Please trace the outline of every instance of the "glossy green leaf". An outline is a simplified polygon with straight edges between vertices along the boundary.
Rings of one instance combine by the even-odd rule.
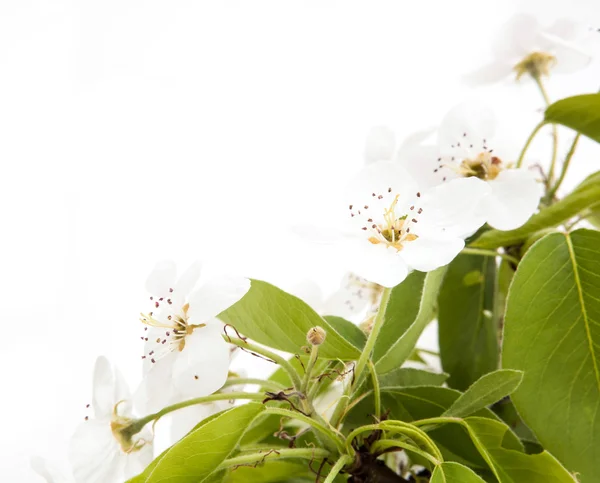
[[[570,128],[600,143],[600,93],[578,95],[560,100],[552,104],[546,109],[545,118],[547,122],[559,124]]]
[[[500,483],[574,483],[574,479],[564,467],[548,452],[530,455],[514,449],[507,445],[507,435],[511,434],[509,428],[503,423],[490,419],[478,417],[472,417],[464,420],[468,428],[468,433],[474,443]]]
[[[263,464],[255,466],[245,466],[239,467],[232,471],[224,481],[224,483],[276,483],[284,481],[292,477],[309,477],[313,474],[309,470],[307,461],[300,463],[289,461],[285,461],[271,460],[267,459]]]
[[[438,292],[445,272],[446,266],[426,274],[421,272],[415,271],[410,274],[404,282],[393,288],[390,297],[385,313],[385,319],[375,345],[373,356],[378,374],[384,374],[397,368],[409,358],[421,333],[426,326],[434,317]]]
[[[207,483],[215,481],[210,479],[216,469],[230,454],[238,444],[246,429],[263,410],[264,405],[256,403],[248,403],[223,412],[198,427],[160,455],[143,473],[130,480],[129,483]]]
[[[257,280],[252,280],[250,290],[241,300],[219,315],[220,319],[233,326],[241,333],[258,342],[273,348],[292,353],[299,353],[301,348],[307,345],[306,335],[310,328],[320,326],[326,330],[327,334],[326,340],[320,347],[319,356],[323,358],[349,360],[357,359],[360,355],[360,349],[347,340],[331,325],[302,300],[268,283]]]
[[[364,347],[366,340],[366,334],[355,324],[341,317],[328,315],[323,318],[343,337],[350,342],[356,347],[360,349]]]
[[[504,397],[513,393],[521,383],[524,374],[520,371],[508,369],[502,369],[487,374],[483,376],[471,386],[444,412],[443,416],[463,418],[498,401]]]
[[[379,382],[381,387],[404,387],[427,386],[438,386],[443,384],[448,378],[448,374],[444,373],[438,373],[414,368],[402,367],[379,376]]]
[[[519,228],[508,231],[490,230],[482,234],[472,245],[473,247],[486,248],[495,248],[520,244],[539,231],[560,225],[566,221],[581,213],[585,213],[590,207],[597,205],[600,198],[600,178],[594,178],[554,204],[531,217],[529,221]]]
[[[440,354],[443,369],[450,374],[448,385],[463,391],[483,375],[498,368],[498,328],[493,316],[496,267],[494,258],[471,255],[459,255],[449,266],[438,297],[439,310],[438,323]]]
[[[490,408],[494,413],[498,415],[503,422],[508,425],[524,444],[527,453],[539,453],[543,450],[534,434],[531,430],[525,423],[517,411],[512,401],[509,397],[501,400],[496,403]]]
[[[485,481],[469,468],[458,463],[454,462],[445,462],[435,468],[429,483],[485,483]]]
[[[600,481],[597,463],[600,459],[600,446],[597,442],[600,434],[600,418],[596,417],[600,407],[600,232],[589,230],[578,230],[568,235],[558,233],[548,235],[534,245],[520,263],[510,291],[507,308],[502,366],[525,371],[523,382],[512,398],[523,419],[534,432],[543,446],[565,463],[570,470],[581,474],[581,482]]]

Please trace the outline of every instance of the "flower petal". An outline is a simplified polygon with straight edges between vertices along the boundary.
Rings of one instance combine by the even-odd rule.
[[[466,84],[470,86],[475,86],[487,84],[492,84],[500,81],[506,78],[512,74],[514,75],[513,67],[515,66],[507,62],[497,61],[486,65],[470,73],[463,76],[463,79]]]
[[[403,166],[416,181],[421,189],[426,189],[440,184],[444,182],[444,178],[451,179],[457,177],[455,172],[447,168],[442,167],[439,161],[440,155],[438,146],[418,146],[411,149],[406,149],[399,152],[397,159],[401,166]]]
[[[176,276],[177,272],[176,265],[173,261],[164,261],[157,263],[146,282],[146,291],[156,297],[161,297],[166,295],[169,293],[169,289],[174,287],[176,282]]]
[[[536,50],[537,46],[538,33],[540,26],[537,20],[534,16],[526,14],[517,14],[507,21],[500,30],[499,33],[492,42],[492,50],[497,59],[510,62],[510,61],[521,58]]]
[[[181,275],[177,281],[173,294],[177,296],[179,300],[184,300],[190,293],[196,284],[200,277],[201,269],[201,265],[199,262],[195,262]]]
[[[241,299],[247,293],[250,288],[250,282],[247,278],[230,276],[223,276],[208,281],[197,290],[190,295],[188,313],[189,321],[194,324],[204,323],[209,320],[217,316],[222,312]]]
[[[227,401],[215,401],[217,402],[191,406],[172,413],[170,430],[171,434],[171,442],[174,444],[186,435],[200,422],[208,417],[233,406]]]
[[[145,375],[140,385],[134,395],[134,404],[137,410],[143,413],[156,412],[172,402],[174,394],[172,382],[173,366],[178,353],[172,352],[163,357],[151,366]]]
[[[121,453],[120,457],[123,461],[123,476],[125,480],[132,478],[140,474],[153,460],[153,448],[152,444],[145,444],[142,448],[137,451],[127,454]],[[146,440],[148,440],[153,436],[148,432],[144,434]]]
[[[32,456],[30,460],[30,465],[33,470],[41,476],[46,479],[46,483],[68,483],[69,479],[64,475],[56,468],[44,459],[38,456]]]
[[[556,64],[553,68],[553,72],[568,74],[581,70],[588,66],[592,60],[592,56],[574,44],[548,34],[542,34],[540,35],[552,45],[551,51],[556,58]]]
[[[194,330],[192,334],[187,336],[184,349],[178,353],[173,366],[173,383],[178,392],[187,397],[199,397],[209,395],[220,389],[227,379],[230,362],[230,356],[229,345],[223,340],[223,324],[215,319],[205,322],[206,326]]]
[[[451,262],[458,254],[464,246],[464,241],[459,238],[449,237],[436,239],[424,237],[420,237],[415,240],[405,244],[403,249],[400,253],[402,257],[411,268],[424,272],[428,272],[434,270]]]
[[[111,415],[115,402],[115,383],[113,370],[109,361],[105,357],[101,356],[96,359],[93,378],[93,405],[96,418],[108,417]]]
[[[71,439],[69,456],[76,483],[103,483],[122,480],[122,469],[119,459],[119,447],[111,432],[109,418],[90,420],[79,425]]]
[[[479,154],[494,136],[496,125],[496,119],[492,110],[488,107],[475,102],[463,102],[450,110],[443,119],[438,134],[438,145],[442,155],[468,157]]]
[[[119,369],[115,367],[114,373],[115,379],[113,402],[113,404],[119,403],[118,409],[120,415],[130,415],[132,410],[132,406],[131,393],[128,385]]]
[[[379,161],[388,161],[392,159],[396,145],[395,134],[388,126],[377,126],[372,128],[367,135],[364,156],[366,163],[373,163]]]
[[[536,179],[535,175],[532,171],[523,169],[509,169],[503,171],[493,180],[488,182],[491,188],[491,193],[481,201],[480,212],[485,214],[488,223],[493,227],[500,230],[509,230],[517,228],[524,224],[536,211],[542,194],[542,186]]]
[[[394,287],[400,283],[405,279],[409,272],[408,266],[395,249],[391,248],[387,248],[382,244],[375,245],[365,240],[355,240],[347,243],[343,250],[346,251],[351,271],[357,275],[367,280],[378,284],[385,287]]]

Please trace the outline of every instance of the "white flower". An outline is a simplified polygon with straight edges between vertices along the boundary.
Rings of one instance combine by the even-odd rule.
[[[46,480],[47,483],[71,483],[73,479],[65,475],[58,469],[44,459],[38,456],[33,456],[30,461],[31,468],[42,477]]]
[[[547,28],[539,24],[538,20],[531,15],[519,14],[509,20],[502,28],[492,44],[493,59],[490,63],[479,70],[467,76],[467,81],[476,84],[496,82],[515,74],[517,79],[526,74],[536,77],[549,75],[550,71],[562,73],[570,73],[585,68],[589,63],[592,57],[582,49],[584,42],[593,30],[568,19],[559,19],[552,26]]]
[[[145,429],[133,435],[128,434],[127,429],[134,420],[131,414],[131,399],[129,390],[121,374],[117,369],[113,370],[107,359],[100,356],[96,362],[93,383],[93,402],[94,418],[88,419],[79,426],[72,438],[70,446],[70,459],[76,483],[104,483],[121,482],[138,474],[152,461],[153,455],[152,436],[149,430]]]
[[[433,129],[427,129],[416,132],[405,138],[402,143],[397,144],[394,132],[391,128],[382,125],[371,128],[367,135],[365,144],[364,155],[365,163],[368,164],[380,161],[390,161],[411,151],[416,147],[422,144],[434,131]]]
[[[378,305],[380,296],[382,291],[382,287],[359,276],[349,272],[345,274],[340,283],[340,287],[329,296],[325,298],[319,286],[315,283],[311,281],[306,281],[296,284],[291,293],[302,299],[316,311],[322,315],[333,315],[345,318],[350,320],[354,316],[361,313],[368,308],[372,310]]]
[[[224,383],[227,377],[230,359],[229,345],[222,339],[223,325],[216,317],[223,311],[242,298],[249,291],[250,283],[246,278],[224,277],[208,281],[197,290],[192,291],[200,276],[199,264],[194,264],[178,278],[175,263],[163,262],[158,264],[147,280],[146,288],[151,295],[152,311],[142,315],[141,321],[151,328],[142,336],[145,341],[144,360],[144,379],[136,394],[136,404],[144,411],[156,411],[169,404],[185,399],[209,395],[219,389]]]
[[[385,287],[392,287],[403,281],[411,270],[430,271],[447,264],[457,255],[464,246],[463,237],[466,231],[473,231],[473,216],[475,205],[469,197],[474,193],[483,196],[481,187],[473,186],[474,180],[469,179],[459,180],[421,194],[412,176],[396,163],[381,161],[366,166],[349,186],[347,197],[346,212],[347,221],[344,227],[324,229],[317,233],[313,230],[307,235],[322,242],[337,243],[352,272],[365,279]],[[297,229],[306,234],[305,227]]]
[[[472,192],[473,203],[477,205],[475,218],[479,224],[487,221],[492,227],[502,230],[510,230],[518,227],[525,223],[537,209],[542,192],[542,186],[537,181],[534,173],[526,169],[514,169],[502,159],[497,147],[492,145],[496,122],[494,115],[489,109],[468,103],[463,103],[450,111],[439,126],[437,146],[421,146],[400,157],[399,162],[424,186],[442,185],[456,179],[472,179],[471,187],[479,186],[478,193]]]

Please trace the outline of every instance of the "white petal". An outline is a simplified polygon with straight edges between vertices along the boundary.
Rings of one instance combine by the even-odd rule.
[[[175,262],[170,261],[164,261],[157,263],[146,282],[146,291],[156,297],[161,297],[167,295],[170,289],[174,287],[176,282],[176,277],[177,271]]]
[[[33,470],[41,476],[46,479],[46,483],[68,483],[69,479],[64,475],[56,468],[44,459],[38,456],[32,456],[30,460],[30,465]]]
[[[433,236],[440,234],[462,238],[469,236],[485,223],[486,217],[476,212],[481,200],[491,192],[490,186],[485,182],[475,177],[458,178],[439,185],[423,193],[421,205],[423,211],[418,218],[419,222],[418,228],[415,232],[420,235]]]
[[[172,413],[171,422],[171,442],[175,443],[185,436],[200,422],[206,418],[231,406],[228,401],[217,401],[219,402],[191,406]]]
[[[196,284],[200,277],[201,269],[201,265],[199,262],[195,262],[180,276],[174,288],[174,294],[181,299],[185,299],[190,293]]]
[[[117,442],[113,437],[110,427],[110,419],[106,418],[99,420],[90,420],[80,424],[71,440],[70,447],[70,459],[76,483],[104,483],[121,480],[119,454],[120,450]]]
[[[352,272],[365,279],[385,287],[394,287],[400,283],[405,279],[409,272],[408,267],[403,259],[394,248],[386,248],[383,244],[375,245],[365,240],[357,240],[349,244],[343,249],[347,251],[348,262]]]
[[[93,405],[96,418],[102,418],[111,414],[115,403],[115,386],[113,370],[108,360],[105,357],[101,356],[96,359],[93,380]]]
[[[131,394],[129,387],[119,369],[115,367],[114,372],[115,378],[114,395],[113,404],[119,403],[118,410],[119,414],[123,416],[127,416],[131,414],[132,409],[132,405]]]
[[[500,81],[514,74],[513,69],[514,65],[507,62],[497,61],[486,65],[464,76],[463,79],[466,84],[470,86],[476,86],[486,84],[492,84]]]
[[[371,163],[379,161],[388,161],[392,159],[394,152],[396,143],[394,131],[386,126],[376,126],[370,130],[367,136],[364,155],[366,163]]]
[[[293,226],[292,231],[298,236],[313,243],[328,244],[340,243],[343,239],[343,236],[341,230],[333,229],[329,226],[317,226],[305,224],[300,224]]]
[[[561,18],[556,20],[551,27],[544,29],[544,33],[552,35],[566,41],[575,41],[585,36],[589,30],[583,23],[566,18]]]
[[[190,295],[188,313],[189,321],[193,324],[203,323],[217,316],[222,312],[237,302],[247,293],[250,288],[250,281],[244,277],[223,276],[208,281],[197,290]]]
[[[321,313],[325,315],[334,315],[346,318],[349,318],[365,309],[369,303],[373,302],[374,292],[376,285],[366,280],[351,273],[345,276],[340,289],[333,293],[324,303]]]
[[[185,348],[178,355],[173,366],[173,383],[179,393],[186,397],[199,397],[209,395],[220,389],[227,379],[230,362],[230,356],[229,345],[223,340],[223,324],[214,319],[206,322],[205,327],[195,329],[192,334],[186,337]]]
[[[464,247],[464,243],[463,239],[450,237],[437,239],[421,237],[411,242],[405,243],[401,255],[405,261],[411,268],[424,272],[428,272],[446,265],[452,261]]]
[[[428,140],[437,130],[433,128],[429,128],[423,130],[417,131],[407,136],[402,142],[398,149],[398,153],[400,153],[404,150],[410,150],[417,147],[422,146],[424,142]]]
[[[442,155],[468,156],[475,155],[481,152],[483,147],[488,145],[494,135],[496,126],[496,119],[492,110],[488,107],[475,102],[463,102],[452,109],[448,112],[441,123],[438,135],[438,145]]]
[[[172,382],[173,366],[178,353],[172,352],[162,358],[152,365],[150,369],[145,375],[140,385],[134,395],[134,403],[138,411],[142,413],[155,412],[161,409],[172,402],[174,394]]]
[[[572,73],[583,69],[589,65],[592,59],[591,55],[574,44],[550,35],[543,34],[542,37],[551,44],[550,50],[556,58],[556,64],[553,68],[553,72],[562,73]]]
[[[437,146],[418,146],[411,149],[407,149],[400,151],[397,159],[401,166],[403,166],[416,181],[421,189],[426,189],[443,183],[444,178],[448,179],[452,179],[457,176],[455,172],[447,168],[441,167],[441,163],[438,161],[441,155]]]
[[[140,450],[127,454],[120,453],[120,456],[123,461],[123,477],[127,480],[141,473],[153,460],[153,448],[152,444],[145,444]],[[151,438],[152,435],[148,432],[144,433],[145,438]]]
[[[537,44],[538,34],[540,27],[537,19],[533,16],[525,14],[517,14],[510,19],[505,23],[492,43],[492,49],[495,56],[500,60],[509,61],[517,58],[521,58],[536,50]]]
[[[511,230],[521,226],[536,212],[542,192],[542,186],[536,179],[535,174],[531,171],[523,169],[508,169],[500,173],[496,179],[488,182],[492,190],[490,194],[482,200],[481,211],[486,215],[488,223],[493,227],[500,230]]]
[[[406,212],[410,202],[410,197],[414,196],[418,190],[417,184],[407,171],[396,163],[380,161],[369,165],[361,170],[357,175],[348,185],[346,191],[346,203],[350,208],[348,214],[348,220],[352,220],[350,213],[361,213],[360,218],[372,218],[376,223],[382,220],[385,211],[390,205],[396,196],[400,195],[396,207],[397,212]]]

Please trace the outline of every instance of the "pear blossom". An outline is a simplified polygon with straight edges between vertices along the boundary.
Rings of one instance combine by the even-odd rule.
[[[72,477],[69,477],[64,474],[57,468],[53,465],[44,459],[38,456],[33,456],[30,461],[30,465],[32,469],[49,483],[72,483],[73,481]]]
[[[473,84],[482,84],[496,82],[515,74],[518,79],[527,73],[535,78],[549,75],[551,71],[559,73],[571,73],[584,68],[589,64],[591,57],[585,50],[586,42],[589,38],[592,30],[581,24],[566,18],[559,19],[552,25],[548,27],[542,26],[534,16],[525,14],[518,14],[511,18],[502,28],[492,43],[493,58],[489,64],[465,77],[467,81]]]
[[[472,193],[474,202],[482,191],[486,194],[478,200],[475,213],[476,225],[487,221],[492,227],[502,230],[509,230],[517,228],[525,223],[537,209],[543,191],[541,184],[537,181],[535,173],[527,169],[517,169],[501,158],[502,154],[493,141],[496,124],[496,120],[493,113],[489,108],[472,103],[464,103],[455,107],[445,116],[438,130],[437,146],[425,145],[413,149],[397,160],[423,185],[431,187],[444,184],[457,179],[473,179],[472,187],[480,184],[478,193]]]
[[[142,411],[156,411],[167,405],[189,398],[206,396],[218,390],[225,382],[229,370],[230,356],[229,346],[222,338],[223,324],[215,317],[242,298],[250,288],[249,279],[232,277],[223,277],[207,281],[198,290],[193,290],[200,276],[200,264],[193,264],[178,279],[176,265],[172,262],[163,262],[158,264],[147,280],[146,287],[150,294],[151,310],[141,315],[141,321],[146,325],[144,334],[145,348],[142,358],[144,362],[144,378],[135,396],[136,404]]]
[[[395,163],[380,161],[366,166],[349,185],[346,197],[346,221],[342,226],[319,229],[308,227],[298,227],[296,231],[317,241],[336,244],[340,252],[346,259],[352,273],[384,287],[392,287],[402,282],[412,269],[427,272],[449,263],[464,247],[464,237],[478,228],[475,224],[474,213],[477,200],[484,195],[485,187],[479,185],[472,179],[457,180],[444,186],[423,192],[419,190],[416,182],[405,169]]]
[[[131,396],[128,387],[119,371],[113,368],[105,357],[99,357],[96,362],[93,381],[93,397],[92,404],[94,416],[79,425],[71,439],[70,450],[70,459],[76,483],[104,483],[121,482],[140,473],[153,459],[152,433],[146,428],[133,435],[127,431],[133,422]]]

